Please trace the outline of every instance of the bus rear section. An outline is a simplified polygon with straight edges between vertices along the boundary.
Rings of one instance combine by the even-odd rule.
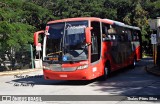
[[[111,20],[105,19],[103,19],[102,24],[102,32],[103,42],[102,40],[103,46],[102,51],[105,58],[105,63],[109,63],[110,69],[110,71],[115,71],[125,67],[131,66],[131,68],[134,68],[136,64],[137,61],[141,59],[141,39],[140,28],[134,26],[130,26],[123,23]],[[113,24],[108,24],[107,20],[108,21],[113,21]]]

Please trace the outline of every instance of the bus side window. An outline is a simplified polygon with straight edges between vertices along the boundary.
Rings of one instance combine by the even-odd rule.
[[[138,33],[134,32],[133,35],[133,41],[139,41]]]
[[[111,40],[111,35],[108,35],[108,40]]]
[[[137,38],[136,38],[138,42],[139,38],[138,33],[136,34]]]
[[[114,29],[110,27],[112,26],[108,24],[104,24],[103,22],[102,27],[102,35],[103,41],[108,41],[112,40],[113,36],[112,37],[112,33],[114,30]]]
[[[133,35],[133,39],[135,42],[136,38],[136,35],[134,33]]]
[[[128,36],[128,40],[129,42],[132,41],[131,31],[129,29],[127,32]]]

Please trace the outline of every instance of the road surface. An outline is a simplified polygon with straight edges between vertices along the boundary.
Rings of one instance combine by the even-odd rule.
[[[107,95],[104,97],[110,97],[113,99],[110,101],[100,101],[100,103],[104,104],[108,103],[115,104],[125,104],[123,103],[130,104],[135,104],[138,102],[137,100],[133,101],[129,101],[128,97],[128,101],[123,101],[124,99],[123,98],[119,100],[119,99],[115,98],[118,97],[140,95],[145,96],[143,95],[148,95],[151,97],[155,95],[160,95],[160,77],[151,75],[144,70],[144,67],[147,65],[152,64],[152,60],[148,58],[149,59],[146,58],[137,63],[137,65],[135,69],[123,69],[119,71],[112,73],[111,77],[109,78],[105,81],[91,80],[93,81],[62,81],[44,80],[42,70],[25,74],[18,75],[0,76],[0,95],[28,95],[26,96],[35,95],[76,95],[74,96],[70,96],[73,97],[73,101],[55,101],[56,100],[49,102],[38,102],[39,103],[62,104],[87,104],[85,103],[93,104],[97,104],[97,101],[93,101],[95,100],[99,100],[100,95]],[[90,95],[94,95],[92,99],[94,100],[92,101],[74,101],[77,97],[83,97],[77,95],[86,95],[86,99],[93,96],[87,96]],[[155,103],[156,99],[156,98],[152,100],[154,101],[144,101],[140,103],[142,103],[146,104]],[[0,104],[9,103],[13,104],[13,102],[5,101],[0,101]],[[112,95],[119,95],[114,98],[114,96],[109,96]],[[37,102],[31,102],[33,103],[37,103]],[[130,99],[130,100],[134,100],[135,99]],[[22,104],[22,102],[18,102],[20,103]],[[145,97],[144,100],[146,100]],[[62,97],[64,96],[59,96]]]

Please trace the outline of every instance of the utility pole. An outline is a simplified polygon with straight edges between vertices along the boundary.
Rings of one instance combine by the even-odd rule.
[[[30,43],[30,48],[31,58],[32,70],[34,68],[34,64],[33,53],[33,49],[31,44]]]
[[[156,53],[157,49],[156,47],[157,45],[157,34],[151,34],[151,43],[153,47],[153,53],[154,65],[156,65],[156,63],[157,51]]]

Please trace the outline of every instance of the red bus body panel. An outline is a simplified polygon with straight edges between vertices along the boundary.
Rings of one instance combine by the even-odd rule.
[[[137,61],[141,60],[141,47],[139,45],[136,49],[136,51]]]

